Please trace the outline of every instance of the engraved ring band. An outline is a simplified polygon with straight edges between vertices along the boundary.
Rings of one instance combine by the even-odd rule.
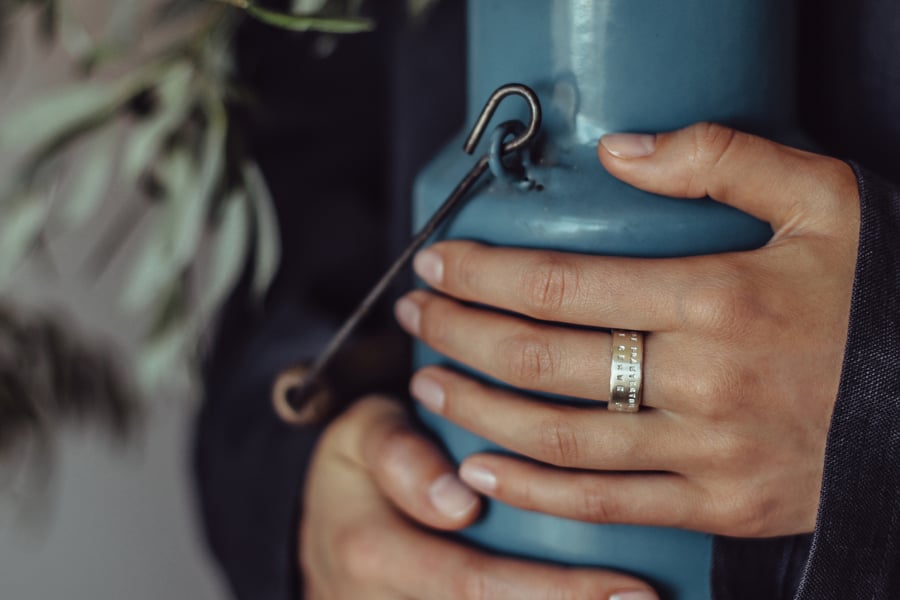
[[[640,410],[642,395],[644,340],[644,333],[636,331],[613,329],[611,333],[611,344],[610,399],[607,408],[612,411],[634,413]]]

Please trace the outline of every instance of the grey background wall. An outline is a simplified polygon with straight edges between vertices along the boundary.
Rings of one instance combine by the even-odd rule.
[[[28,489],[28,481],[34,474],[26,446],[16,455],[0,456],[0,600],[148,600],[171,599],[216,600],[227,598],[226,589],[205,552],[194,510],[189,469],[190,423],[197,404],[197,393],[175,372],[171,383],[147,398],[144,419],[136,435],[123,444],[114,443],[107,434],[91,424],[64,428],[55,439],[54,470],[41,489]],[[139,324],[119,311],[114,292],[121,267],[95,283],[87,281],[77,273],[93,239],[88,230],[54,243],[54,253],[61,275],[52,279],[36,267],[18,271],[13,289],[4,291],[1,299],[33,311],[39,308],[58,314],[90,338],[113,345],[119,352],[133,353]],[[0,68],[0,123],[37,92],[66,83],[65,56],[43,50],[29,35],[30,21],[14,22],[15,38]],[[78,2],[87,22],[107,9],[106,1]],[[9,157],[0,156],[0,178],[10,171]],[[122,189],[109,197],[115,203],[115,194],[133,193]]]

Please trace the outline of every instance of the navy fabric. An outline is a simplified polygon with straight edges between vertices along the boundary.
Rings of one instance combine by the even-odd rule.
[[[199,503],[209,543],[237,599],[294,600],[302,597],[296,551],[305,470],[320,429],[296,430],[283,426],[273,415],[268,397],[275,372],[313,355],[397,251],[409,228],[409,192],[415,172],[462,125],[464,92],[464,3],[444,1],[425,25],[404,25],[392,3],[375,3],[381,25],[377,33],[337,39],[318,35],[290,35],[248,22],[237,39],[241,77],[259,100],[254,108],[234,112],[274,192],[285,246],[283,266],[263,312],[241,303],[239,293],[223,315],[207,371],[206,401],[197,419],[195,469]],[[900,4],[895,0],[800,0],[798,118],[825,151],[854,161],[862,200],[861,236],[845,364],[828,443],[819,521],[813,535],[764,540],[716,538],[712,581],[715,599],[900,599],[900,218]],[[380,378],[359,377],[356,388],[404,393],[409,358],[402,343],[386,354],[397,368]],[[364,330],[359,339],[397,334],[385,303]]]
[[[861,228],[848,340],[839,391],[828,440],[819,515],[808,562],[798,598],[802,600],[822,600],[856,598],[900,599],[900,238],[900,189],[856,166],[861,196]]]

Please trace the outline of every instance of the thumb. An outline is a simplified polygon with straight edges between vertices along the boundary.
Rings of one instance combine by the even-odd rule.
[[[382,493],[391,500],[394,505],[408,516],[424,525],[439,529],[456,530],[471,524],[478,515],[481,506],[479,497],[458,478],[454,467],[440,449],[413,426],[407,416],[405,409],[397,402],[383,397],[371,396],[360,401],[354,408],[360,426],[356,428],[359,438],[355,446],[356,460],[365,467]]]
[[[723,126],[709,123],[699,123],[678,131],[656,135],[634,134],[609,134],[600,140],[598,155],[601,162],[612,175],[643,190],[669,196],[689,198],[711,197],[770,223],[776,231],[790,223],[801,214],[816,207],[819,211],[823,200],[839,201],[837,191],[842,192],[852,174],[848,165],[838,160],[798,150]]]

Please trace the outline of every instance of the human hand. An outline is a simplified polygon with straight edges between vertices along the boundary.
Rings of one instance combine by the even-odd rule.
[[[362,400],[329,427],[319,444],[308,477],[301,533],[301,558],[307,600],[399,600],[413,598],[424,600],[519,600],[561,598],[582,599],[651,600],[657,597],[645,584],[625,575],[592,570],[579,570],[535,564],[488,555],[419,528],[410,519],[435,529],[454,530],[470,524],[478,514],[480,500],[455,478],[454,470],[436,447],[412,429],[400,404],[380,396]]]
[[[404,328],[441,353],[519,388],[603,401],[609,397],[610,335],[604,332],[560,327],[551,322],[646,331],[642,412],[635,414],[612,413],[600,407],[567,407],[539,401],[482,384],[449,370],[428,366],[413,377],[410,391],[428,408],[505,448],[548,464],[540,465],[508,457],[483,454],[466,459],[460,476],[482,492],[519,507],[592,522],[674,526],[740,537],[775,536],[811,531],[815,524],[828,428],[837,392],[847,332],[859,226],[859,200],[855,175],[845,162],[789,148],[716,125],[700,124],[677,132],[655,136],[607,136],[598,148],[599,159],[611,174],[641,189],[674,197],[699,198],[707,195],[771,223],[776,234],[766,246],[755,251],[676,259],[613,258],[484,246],[469,242],[441,242],[420,253],[414,262],[418,274],[437,290],[458,300],[496,307],[544,321],[536,322],[477,308],[427,291],[415,291],[397,302],[396,313]]]

